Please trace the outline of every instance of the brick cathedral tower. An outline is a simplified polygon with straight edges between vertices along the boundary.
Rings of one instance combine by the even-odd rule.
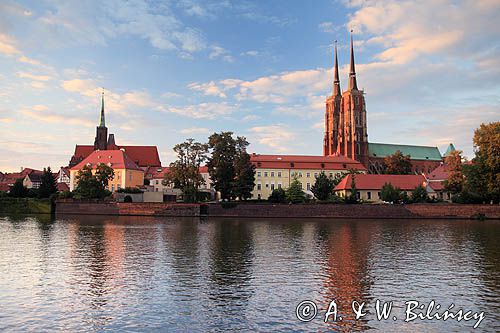
[[[340,97],[340,82],[338,78],[338,69],[337,50],[335,46],[335,61],[333,95],[327,98],[326,103],[325,123],[324,156],[328,155],[345,156],[359,161],[366,166],[368,165],[368,141],[365,100],[363,91],[357,89],[352,33],[351,31],[350,56],[350,68],[348,88]]]

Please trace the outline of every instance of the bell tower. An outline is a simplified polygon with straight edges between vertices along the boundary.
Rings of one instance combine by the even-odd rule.
[[[338,132],[340,111],[341,99],[342,98],[340,84],[338,67],[337,48],[337,41],[335,41],[334,52],[334,78],[332,95],[328,97],[326,101],[325,120],[325,128],[324,141],[323,154],[324,156],[333,155],[336,153],[338,144]]]
[[[101,111],[100,116],[100,120],[99,125],[96,129],[96,135],[94,143],[94,150],[106,150],[107,148],[108,130],[105,124],[104,102],[104,92],[102,92]]]

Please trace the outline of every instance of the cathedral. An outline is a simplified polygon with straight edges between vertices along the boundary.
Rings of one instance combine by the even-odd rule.
[[[102,95],[99,124],[96,128],[96,134],[93,145],[76,145],[74,154],[71,158],[69,165],[70,168],[78,164],[94,151],[99,150],[123,150],[129,158],[141,168],[145,170],[151,167],[161,167],[161,164],[157,148],[156,146],[118,146],[115,142],[114,134],[108,134],[108,129],[105,122],[104,93]]]
[[[353,42],[351,33],[350,46],[350,67],[347,91],[342,92],[340,84],[336,43],[334,51],[334,78],[332,95],[326,99],[325,128],[323,151],[323,156],[344,156],[359,161],[372,173],[384,173],[384,158],[393,154],[398,150],[405,155],[410,155],[413,173],[429,173],[442,163],[443,159],[437,147],[376,143],[368,142],[366,104],[363,90],[358,89],[356,77]]]

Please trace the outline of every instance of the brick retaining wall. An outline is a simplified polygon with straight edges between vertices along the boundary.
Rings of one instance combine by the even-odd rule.
[[[240,204],[232,208],[224,208],[219,204],[210,204],[208,216],[235,217],[321,217],[344,218],[458,218],[470,218],[478,214],[484,214],[487,218],[500,219],[500,205],[477,205],[431,204],[391,205],[357,205],[335,204],[299,204],[295,205],[279,204],[275,205],[265,204]]]
[[[200,205],[198,204],[155,203],[127,203],[105,202],[95,202],[73,201],[60,201],[56,202],[56,214],[77,214],[100,215],[127,215],[150,216],[200,216]]]
[[[463,218],[467,219],[479,214],[492,219],[500,219],[500,205],[470,205],[448,204],[422,204],[400,205],[366,205],[326,204],[298,204],[294,205],[280,204],[273,205],[269,204],[238,204],[232,208],[224,208],[219,204],[208,204],[208,216],[221,217],[279,217],[283,218],[292,217],[365,218]],[[119,215],[158,216],[195,216],[206,215],[200,213],[203,205],[197,204],[162,203],[126,203],[104,202],[90,202],[66,200],[56,202],[56,214]]]

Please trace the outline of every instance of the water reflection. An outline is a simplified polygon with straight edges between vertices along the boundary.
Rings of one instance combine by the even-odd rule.
[[[493,221],[460,221],[290,220],[211,219],[134,217],[70,216],[55,220],[49,216],[31,217],[0,217],[0,330],[65,331],[99,331],[103,330],[216,332],[221,331],[334,331],[343,332],[377,330],[388,332],[437,331],[458,332],[471,329],[473,323],[423,321],[405,324],[401,321],[377,321],[372,313],[357,322],[351,310],[352,300],[365,301],[373,307],[375,299],[395,300],[395,315],[403,314],[403,302],[412,298],[424,302],[434,299],[445,306],[454,303],[467,309],[486,311],[486,319],[477,331],[500,331],[500,223]],[[295,316],[295,306],[303,299],[316,300],[320,311],[318,318],[308,323],[300,323]],[[322,323],[325,310],[332,299],[336,299],[342,321]]]

